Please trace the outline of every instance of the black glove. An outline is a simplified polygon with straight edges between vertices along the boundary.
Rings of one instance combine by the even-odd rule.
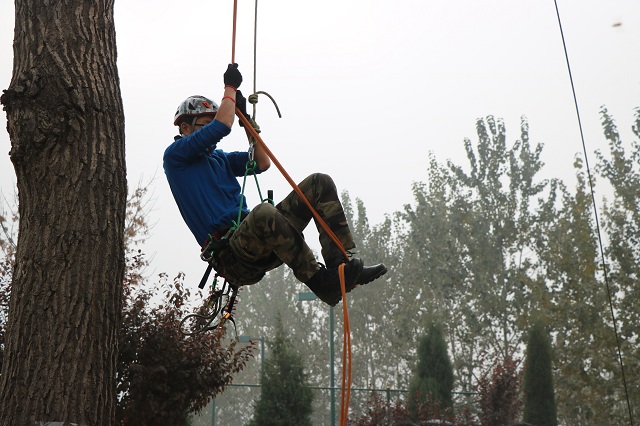
[[[250,123],[251,118],[246,109],[247,105],[247,101],[245,97],[243,95],[240,90],[237,90],[236,95],[236,106],[240,111],[247,119]],[[239,124],[239,125],[243,127],[243,123],[240,119]]]
[[[239,88],[242,82],[242,76],[238,69],[238,63],[229,64],[227,69],[224,74],[224,84],[234,87],[235,89]]]

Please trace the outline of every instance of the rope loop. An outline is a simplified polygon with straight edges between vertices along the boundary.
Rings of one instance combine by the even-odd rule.
[[[251,100],[249,101],[253,104],[255,109],[255,105],[258,101],[258,94],[262,94],[266,96],[271,100],[275,107],[279,118],[282,118],[282,115],[278,106],[274,98],[268,93],[264,91],[258,91],[248,97],[250,98],[254,97],[255,98],[255,102],[251,102]]]

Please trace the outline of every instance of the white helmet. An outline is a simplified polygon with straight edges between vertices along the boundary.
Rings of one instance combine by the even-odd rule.
[[[174,117],[174,125],[177,125],[183,117],[206,115],[215,115],[219,107],[215,102],[203,96],[196,95],[189,97],[179,105]]]

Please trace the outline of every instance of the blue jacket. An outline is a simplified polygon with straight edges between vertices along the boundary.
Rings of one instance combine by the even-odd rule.
[[[220,121],[215,120],[186,137],[176,136],[175,140],[164,152],[164,170],[173,195],[184,220],[199,244],[203,244],[210,233],[222,227],[231,225],[232,221],[237,219],[239,206],[248,213],[245,196],[241,196],[241,187],[236,177],[244,176],[248,156],[247,152],[225,152],[216,148],[216,144],[232,130]]]

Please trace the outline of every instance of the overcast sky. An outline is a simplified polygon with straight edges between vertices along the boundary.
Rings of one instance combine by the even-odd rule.
[[[529,118],[531,142],[544,144],[545,177],[560,177],[573,187],[573,159],[583,151],[554,2],[537,0],[345,0],[337,1],[261,0],[258,5],[256,88],[274,96],[284,116],[280,119],[267,97],[261,97],[256,113],[263,139],[296,182],[315,171],[332,174],[340,190],[348,190],[352,198],[362,198],[372,225],[412,202],[411,183],[426,180],[426,161],[431,151],[441,163],[448,159],[465,166],[463,138],[476,139],[475,119],[491,115],[505,119],[509,145],[519,138],[520,116]],[[126,118],[127,167],[130,187],[155,177],[152,187],[155,204],[150,219],[156,225],[145,251],[154,257],[152,272],[186,272],[188,281],[196,286],[206,266],[199,258],[199,248],[178,213],[162,170],[162,153],[177,132],[172,122],[177,105],[189,95],[202,94],[218,101],[222,94],[222,75],[231,59],[233,0],[196,1],[120,0],[115,5],[119,73]],[[616,119],[626,143],[630,144],[633,109],[640,106],[640,2],[636,0],[558,0],[590,161],[595,162],[594,150],[606,147],[599,121],[598,109],[605,104]],[[245,78],[242,88],[246,94],[253,92],[254,2],[239,0],[235,57]],[[11,81],[14,1],[0,0],[0,88],[6,89]],[[10,144],[4,112],[0,117],[0,187],[5,195],[12,195],[16,177],[8,155]],[[275,167],[259,179],[262,190],[274,189],[276,201],[284,197],[291,189]],[[230,150],[246,149],[244,131],[235,131],[218,146]],[[250,206],[259,201],[252,181],[246,189]]]

